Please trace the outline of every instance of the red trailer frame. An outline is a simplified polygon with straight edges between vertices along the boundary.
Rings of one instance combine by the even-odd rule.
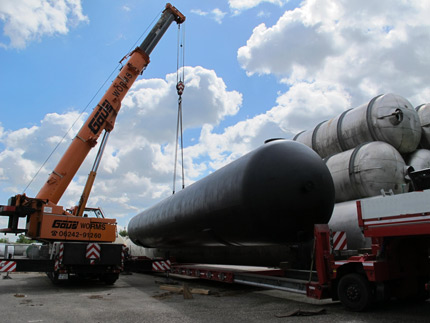
[[[315,260],[318,276],[318,282],[311,282],[307,284],[307,296],[319,299],[330,297],[334,299],[340,299],[345,306],[352,310],[360,311],[365,309],[375,301],[392,297],[405,298],[411,297],[424,299],[429,297],[428,291],[430,272],[429,250],[430,246],[430,215],[428,203],[430,196],[430,191],[421,191],[398,195],[373,198],[357,201],[357,209],[358,223],[363,232],[364,236],[372,238],[372,248],[368,253],[347,257],[335,256],[331,249],[330,242],[330,231],[327,225],[315,225]]]

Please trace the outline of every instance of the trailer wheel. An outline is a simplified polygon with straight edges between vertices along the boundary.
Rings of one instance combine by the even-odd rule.
[[[59,279],[58,278],[58,273],[54,272],[48,272],[46,273],[48,277],[52,282],[52,283],[56,285],[60,283]]]
[[[369,307],[372,302],[372,293],[370,285],[367,279],[363,276],[355,273],[351,273],[344,276],[340,279],[338,286],[338,295],[341,302],[346,308],[352,311],[363,311]]]
[[[102,282],[103,281],[108,285],[113,285],[119,277],[119,274],[114,273],[111,273],[107,274],[103,274],[101,278]]]
[[[416,295],[412,298],[417,302],[423,302],[429,299],[430,297],[430,291],[425,288],[426,283],[428,280],[428,278],[424,277],[425,278],[420,277],[417,281],[417,290]]]

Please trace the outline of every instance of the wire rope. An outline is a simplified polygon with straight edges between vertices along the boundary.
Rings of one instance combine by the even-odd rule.
[[[174,162],[173,185],[173,189],[172,191],[175,195],[176,183],[177,164],[178,154],[179,139],[180,137],[181,159],[182,190],[185,188],[185,177],[184,164],[183,141],[183,131],[182,108],[182,94],[184,89],[185,75],[184,45],[185,33],[184,28],[182,28],[182,36],[181,33],[181,28],[179,24],[178,27],[177,55],[177,63],[176,76],[177,82],[176,87],[178,95],[178,111],[176,127],[176,132],[175,151]]]

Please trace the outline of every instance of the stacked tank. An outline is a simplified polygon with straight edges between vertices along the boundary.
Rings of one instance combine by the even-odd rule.
[[[367,103],[353,109],[347,110],[333,119],[322,122],[311,130],[303,131],[295,136],[294,140],[302,143],[308,146],[318,153],[325,161],[333,177],[336,194],[336,202],[341,202],[380,195],[382,190],[396,194],[408,192],[408,184],[406,177],[412,166],[417,170],[429,167],[430,163],[430,134],[430,105],[421,105],[415,110],[407,99],[393,93],[375,97]],[[427,149],[416,149],[422,147]]]
[[[415,170],[419,170],[427,168],[430,168],[430,103],[420,105],[416,108],[419,118],[422,131],[422,134],[419,146],[419,149],[405,156],[405,160],[408,165],[412,166]]]
[[[347,110],[333,119],[320,123],[312,129],[298,133],[293,139],[308,146],[318,153],[325,161],[332,175],[335,187],[336,203],[332,217],[329,224],[332,231],[346,231],[350,248],[370,247],[370,241],[366,240],[358,229],[355,200],[376,196],[387,193],[399,194],[409,192],[408,173],[414,169],[419,170],[430,167],[430,104],[423,104],[414,109],[408,100],[392,93],[375,97],[367,103],[353,109]]]

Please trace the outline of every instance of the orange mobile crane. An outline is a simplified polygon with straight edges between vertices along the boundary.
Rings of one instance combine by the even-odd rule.
[[[4,233],[23,233],[32,239],[46,242],[47,250],[42,252],[39,261],[24,259],[0,259],[0,271],[46,271],[53,280],[64,279],[70,275],[90,273],[97,275],[108,283],[113,283],[118,277],[122,262],[122,245],[111,244],[116,240],[116,219],[105,219],[100,209],[89,209],[85,208],[101,157],[109,134],[112,130],[123,99],[138,76],[150,62],[149,58],[150,54],[173,21],[182,24],[186,17],[168,2],[159,20],[144,40],[141,45],[124,58],[129,59],[82,127],[35,198],[28,197],[24,194],[19,194],[10,198],[7,205],[0,206],[0,215],[9,217],[7,228],[0,230]],[[97,139],[105,131],[93,168],[90,173],[78,206],[66,210],[57,204],[91,149],[97,144]],[[20,218],[26,218],[26,228],[18,228]],[[96,213],[96,217],[83,217],[84,211]]]

